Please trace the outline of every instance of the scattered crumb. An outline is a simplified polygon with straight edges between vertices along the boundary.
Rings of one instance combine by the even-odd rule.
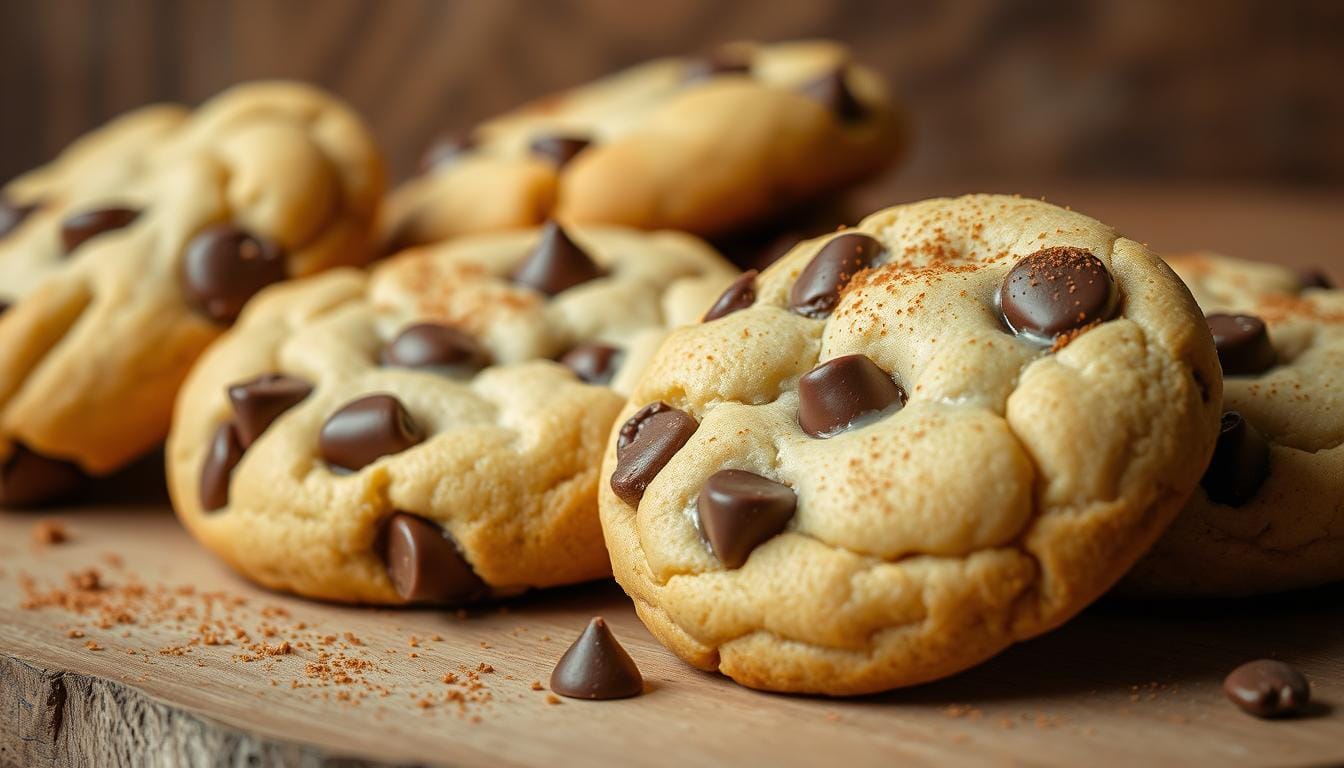
[[[560,698],[554,694],[548,694],[545,699],[546,703],[549,705],[557,705],[562,703]]]
[[[66,543],[69,539],[69,534],[63,522],[55,519],[42,519],[33,524],[31,531],[31,540],[35,547],[39,548]]]

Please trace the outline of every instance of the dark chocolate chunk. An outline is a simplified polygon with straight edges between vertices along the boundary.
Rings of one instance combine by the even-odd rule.
[[[598,343],[592,343],[576,346],[561,357],[559,362],[572,370],[579,379],[587,383],[601,385],[609,384],[620,365],[622,354],[620,348]]]
[[[627,698],[639,695],[644,691],[642,675],[633,660],[617,640],[601,617],[594,617],[580,636],[563,655],[552,672],[550,686],[553,692],[571,698],[598,700]]]
[[[104,232],[122,228],[132,223],[140,215],[140,210],[124,207],[109,207],[86,211],[72,215],[63,221],[61,227],[61,237],[65,251],[68,255],[86,241]]]
[[[751,74],[751,62],[744,52],[727,49],[719,49],[707,55],[689,60],[686,64],[682,82],[693,83],[707,80],[719,75]]]
[[[565,166],[592,143],[590,139],[574,136],[549,135],[535,137],[528,146],[531,153],[548,160],[560,168]]]
[[[555,221],[548,221],[538,244],[511,276],[515,282],[551,296],[575,286],[602,276],[605,272],[568,235]]]
[[[203,510],[210,511],[219,509],[227,505],[229,500],[229,488],[232,472],[242,457],[244,449],[240,441],[236,427],[232,422],[226,422],[218,427],[211,439],[201,473],[199,487],[199,498]]]
[[[743,565],[756,547],[782,532],[793,517],[797,501],[796,493],[787,486],[751,472],[730,469],[719,471],[709,477],[702,489],[697,501],[697,510],[701,533],[718,559],[728,568],[735,569]]]
[[[87,478],[76,464],[41,454],[22,444],[15,443],[10,455],[0,469],[0,506],[11,507],[33,507],[59,500],[82,487]]]
[[[869,358],[861,354],[853,354],[826,361],[802,376],[799,381],[799,424],[808,435],[819,438],[831,437],[852,425],[864,415],[881,411],[894,404],[904,404],[905,394],[891,377]]]
[[[234,225],[222,224],[209,227],[200,232],[188,243],[184,257],[183,285],[189,302],[210,319],[219,323],[232,323],[250,298],[267,286],[286,279],[287,271],[284,256],[277,243],[252,234]]]
[[[843,121],[847,122],[861,120],[867,112],[847,84],[847,67],[839,67],[828,72],[816,79],[802,85],[800,89],[803,94],[821,104]]]
[[[239,444],[245,450],[283,413],[308,397],[312,390],[312,385],[302,379],[278,373],[267,373],[246,381],[229,386],[227,392],[235,414],[235,422]]]
[[[756,269],[746,271],[732,282],[720,296],[704,316],[701,322],[708,322],[715,320],[751,306],[756,300],[755,281],[759,273]]]
[[[1223,693],[1238,707],[1249,714],[1262,718],[1270,718],[1298,714],[1305,711],[1310,701],[1310,684],[1300,672],[1288,664],[1276,660],[1262,659],[1245,663],[1231,672],[1223,682]]]
[[[1298,270],[1299,282],[1301,288],[1306,289],[1311,288],[1330,289],[1334,289],[1334,283],[1326,272],[1318,268],[1304,268]]]
[[[808,317],[818,318],[828,316],[838,303],[843,289],[858,272],[872,266],[884,251],[881,243],[868,235],[857,233],[841,234],[828,241],[802,271],[792,287],[790,295],[790,305],[794,311]]]
[[[688,414],[661,402],[656,402],[641,409],[622,426],[617,439],[617,465],[611,479],[611,487],[618,497],[634,507],[638,504],[649,484],[688,440],[698,427],[696,420]]]
[[[1259,318],[1249,315],[1209,314],[1206,319],[1213,337],[1224,376],[1255,375],[1274,367],[1277,361],[1277,355],[1270,341],[1265,324]]]
[[[490,357],[473,336],[454,327],[433,323],[418,323],[405,328],[394,339],[384,346],[381,352],[381,362],[384,366],[432,370],[446,375],[471,376],[489,364]]]
[[[1059,246],[1036,251],[1018,261],[1002,284],[999,295],[1000,304],[1005,320],[1014,332],[1049,341],[1059,334],[1109,319],[1116,310],[1117,292],[1112,277],[1101,260],[1082,248]]]
[[[489,587],[481,580],[449,534],[438,524],[418,516],[398,511],[389,518],[381,538],[383,559],[390,579],[399,596],[407,602],[458,605],[479,601],[489,596]]]
[[[454,133],[441,135],[435,138],[426,149],[421,158],[419,166],[421,173],[429,173],[441,167],[450,164],[473,149],[476,145],[475,137],[470,133]]]
[[[1240,506],[1254,496],[1267,476],[1269,470],[1270,454],[1268,443],[1260,433],[1236,411],[1227,411],[1222,415],[1219,433],[1212,458],[1201,480],[1201,484],[1209,498],[1218,503],[1235,507]]]
[[[357,471],[382,457],[400,452],[422,442],[424,435],[405,407],[396,397],[386,394],[373,394],[355,400],[342,407],[330,416],[320,430],[319,446],[322,457],[329,465],[342,470]]]
[[[18,204],[0,195],[0,238],[4,237],[17,228],[28,216],[39,208],[40,204]]]

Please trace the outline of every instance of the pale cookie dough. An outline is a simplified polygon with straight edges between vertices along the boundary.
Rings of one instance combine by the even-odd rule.
[[[771,45],[735,44],[706,59],[659,59],[573,90],[554,95],[482,124],[469,134],[440,141],[426,153],[424,174],[399,188],[387,203],[382,230],[386,250],[447,239],[468,233],[531,226],[553,216],[569,222],[618,224],[646,229],[670,228],[712,237],[736,231],[881,170],[904,150],[905,133],[883,81],[873,72],[852,62],[848,50],[828,41]]]
[[[804,242],[752,282],[742,281],[720,299],[710,321],[672,333],[633,390],[605,457],[600,508],[614,572],[651,632],[686,661],[756,689],[841,695],[879,691],[947,676],[1061,624],[1114,584],[1155,540],[1190,494],[1210,456],[1219,418],[1220,383],[1211,335],[1188,291],[1156,255],[1088,217],[1034,200],[972,195],[899,206],[871,215],[854,229]]]
[[[1175,596],[1240,596],[1314,586],[1344,579],[1344,291],[1330,289],[1320,275],[1298,273],[1286,267],[1207,254],[1192,254],[1168,259],[1209,316],[1223,364],[1225,410],[1229,412],[1210,467],[1181,515],[1123,583],[1128,591]]]
[[[248,307],[239,323],[202,357],[179,397],[167,454],[175,510],[194,535],[241,573],[266,586],[326,600],[376,604],[462,604],[536,588],[594,579],[610,574],[596,509],[599,464],[611,426],[631,383],[669,326],[694,322],[737,272],[710,248],[688,234],[547,226],[544,230],[481,235],[407,252],[366,272],[344,269],[267,290]]]
[[[75,486],[84,474],[106,475],[160,444],[167,433],[173,396],[196,355],[230,323],[244,301],[267,283],[367,260],[376,208],[384,187],[381,159],[362,122],[341,103],[306,85],[262,82],[233,88],[190,113],[172,106],[137,111],[75,143],[58,160],[5,186],[1,207],[0,272],[7,309],[0,317],[0,506],[28,505],[48,501]]]

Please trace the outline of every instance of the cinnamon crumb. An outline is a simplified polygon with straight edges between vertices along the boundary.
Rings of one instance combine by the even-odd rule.
[[[55,519],[46,519],[35,522],[31,530],[31,539],[34,546],[38,548],[66,543],[69,539],[69,534],[63,522]]]

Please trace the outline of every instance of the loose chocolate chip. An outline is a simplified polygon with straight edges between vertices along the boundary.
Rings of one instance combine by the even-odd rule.
[[[9,457],[0,469],[0,506],[11,507],[32,507],[59,500],[81,487],[87,478],[76,464],[40,454],[21,444],[15,444]]]
[[[0,238],[4,237],[17,228],[28,216],[39,208],[40,204],[18,204],[0,195]]]
[[[617,465],[611,479],[611,487],[618,497],[632,506],[637,505],[649,484],[688,440],[698,427],[696,420],[688,414],[661,402],[656,402],[641,409],[622,426],[617,439]]]
[[[1236,411],[1227,411],[1222,415],[1219,433],[1212,458],[1201,480],[1201,484],[1212,501],[1229,506],[1238,507],[1254,496],[1268,474],[1270,457],[1269,446],[1264,437]]]
[[[799,424],[808,435],[818,438],[831,437],[851,426],[864,415],[881,411],[894,404],[904,404],[905,394],[889,375],[863,354],[852,354],[829,360],[803,375],[799,381]]]
[[[61,227],[62,242],[66,253],[71,253],[83,243],[101,233],[125,227],[132,223],[139,215],[140,210],[123,207],[110,207],[86,211],[72,215],[63,221]]]
[[[552,162],[558,168],[562,168],[591,144],[591,140],[575,136],[550,135],[533,138],[529,146],[530,152]]]
[[[561,357],[559,362],[572,370],[579,379],[587,383],[601,385],[609,384],[620,365],[622,354],[619,348],[598,343],[578,345]]]
[[[382,538],[382,556],[389,577],[399,596],[407,602],[459,605],[478,601],[488,596],[489,588],[477,575],[461,553],[455,541],[436,523],[408,513],[398,512],[389,517]]]
[[[558,223],[550,220],[544,228],[538,245],[515,271],[512,277],[515,282],[551,296],[575,286],[602,276],[604,272],[568,235]]]
[[[1299,282],[1301,288],[1306,289],[1310,288],[1331,289],[1335,288],[1333,282],[1327,274],[1322,270],[1318,268],[1307,268],[1298,270]]]
[[[1223,692],[1234,704],[1249,714],[1262,718],[1270,718],[1303,713],[1310,702],[1310,684],[1300,672],[1288,664],[1277,660],[1263,659],[1245,663],[1231,672],[1223,682]]]
[[[1059,246],[1036,251],[1018,261],[1002,284],[999,295],[1001,309],[1010,329],[1019,334],[1025,334],[1049,341],[1059,334],[1110,318],[1116,309],[1117,295],[1112,277],[1101,260],[1082,248]]]
[[[184,260],[183,283],[189,302],[213,321],[226,324],[234,321],[248,300],[265,287],[285,279],[287,274],[283,253],[276,243],[248,232],[236,226],[224,224],[211,226],[198,233],[187,245]]]
[[[751,74],[751,63],[745,54],[727,49],[719,49],[706,56],[692,59],[687,62],[683,76],[683,82],[692,83],[710,79],[718,75],[737,74]]]
[[[756,547],[782,532],[794,515],[797,500],[795,492],[788,486],[750,472],[730,469],[719,471],[709,477],[702,489],[697,501],[698,517],[702,534],[717,558],[728,568],[735,569],[743,565]]]
[[[475,137],[469,133],[444,134],[434,139],[422,155],[419,166],[421,173],[429,173],[442,166],[448,165],[475,148],[477,144]]]
[[[839,67],[810,82],[804,84],[799,88],[803,94],[820,103],[843,121],[856,121],[863,118],[866,112],[863,106],[854,95],[847,83],[847,68]]]
[[[881,243],[868,235],[857,233],[840,235],[828,241],[802,271],[791,289],[790,304],[794,311],[805,316],[818,318],[828,316],[838,303],[843,289],[858,272],[873,265],[884,251]]]
[[[1214,341],[1224,376],[1252,375],[1264,372],[1276,364],[1277,356],[1269,338],[1265,324],[1258,317],[1247,315],[1211,314],[1206,317]]]
[[[319,446],[322,457],[329,465],[342,470],[357,471],[380,458],[405,450],[421,442],[425,437],[402,403],[390,394],[374,394],[357,399],[345,405],[330,416],[319,431]]]
[[[235,414],[235,422],[239,444],[244,451],[283,413],[308,397],[312,390],[312,384],[295,377],[277,373],[267,373],[246,381],[229,386],[227,391]]]
[[[244,449],[240,442],[236,426],[231,422],[226,422],[218,427],[210,442],[202,469],[199,486],[199,497],[202,508],[206,511],[217,510],[227,505],[229,500],[229,488],[232,471],[241,459]]]
[[[639,695],[644,691],[642,675],[633,660],[617,640],[601,617],[594,617],[580,636],[563,655],[552,672],[550,686],[553,692],[571,698],[602,700],[627,698]]]
[[[472,336],[454,327],[433,323],[419,323],[407,327],[381,350],[381,362],[384,366],[431,370],[445,375],[462,376],[471,376],[489,364],[489,355]]]
[[[702,322],[708,322],[715,320],[751,306],[756,300],[755,280],[759,274],[757,270],[753,269],[744,273],[732,282],[703,317]]]

